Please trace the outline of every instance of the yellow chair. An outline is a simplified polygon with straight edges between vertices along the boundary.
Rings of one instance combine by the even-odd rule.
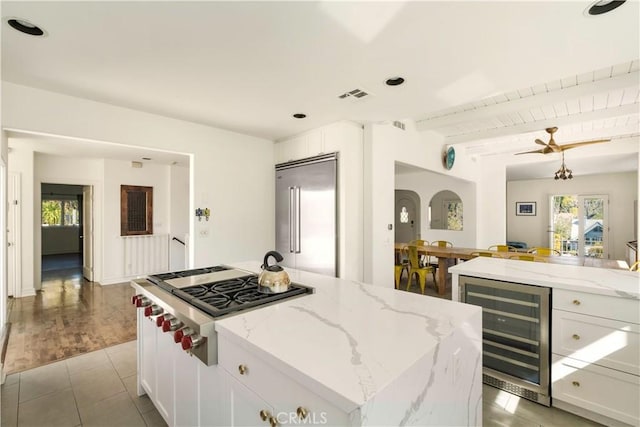
[[[399,257],[396,258],[395,271],[395,288],[399,290],[402,273],[406,270],[408,276],[409,272],[409,262],[407,252],[407,248],[405,245],[399,252]]]
[[[453,244],[450,242],[441,240],[437,240],[432,242],[431,243],[432,246],[445,247],[453,247]]]
[[[476,251],[471,253],[471,256],[478,257],[478,256],[483,257],[493,257],[494,254],[492,252],[482,251]]]
[[[408,245],[423,246],[428,246],[431,244],[427,241],[422,239],[416,239],[409,242]],[[419,254],[419,261],[421,266],[426,264],[427,260],[427,259],[426,255],[423,255]]]
[[[487,249],[490,250],[495,250],[499,252],[515,252],[517,248],[508,245],[504,245],[498,244],[500,245],[492,245]]]
[[[424,294],[426,283],[426,277],[427,273],[431,272],[434,280],[434,285],[436,280],[435,272],[435,268],[427,264],[426,266],[421,266],[419,260],[419,256],[417,248],[415,245],[408,245],[409,265],[409,277],[407,287],[407,291],[409,290],[414,276],[417,275],[422,294]]]
[[[513,255],[508,258],[510,259],[514,259],[528,261],[535,261],[535,257],[534,255],[524,254],[521,254],[517,255]]]
[[[631,271],[640,271],[640,261],[636,261],[634,264],[633,263],[629,269]]]
[[[550,248],[534,247],[527,251],[527,253],[537,255],[543,256],[547,256],[560,255],[560,251]]]

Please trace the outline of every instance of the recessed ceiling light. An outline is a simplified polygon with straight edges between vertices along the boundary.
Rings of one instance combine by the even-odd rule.
[[[587,10],[588,15],[600,15],[611,11],[617,8],[623,4],[627,0],[598,0],[591,5]]]
[[[11,18],[7,21],[10,26],[16,30],[22,33],[34,36],[42,36],[46,34],[42,29],[26,20],[22,19]]]
[[[293,117],[297,119],[301,119],[306,118],[306,114],[300,113],[297,113],[293,114]]]
[[[401,77],[393,77],[386,80],[385,83],[390,86],[396,86],[400,85],[404,83],[405,79]]]
[[[142,160],[153,160],[151,158],[147,157],[142,157]]]

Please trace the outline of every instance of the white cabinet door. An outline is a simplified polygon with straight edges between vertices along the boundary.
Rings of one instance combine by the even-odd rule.
[[[138,343],[139,366],[138,367],[139,383],[144,390],[138,390],[138,394],[142,395],[145,391],[151,399],[155,399],[156,387],[156,362],[157,328],[154,323],[149,321],[143,314],[143,309],[139,308],[137,311]]]
[[[198,425],[199,400],[198,397],[198,364],[202,364],[198,358],[191,356],[180,348],[179,344],[174,344],[175,366],[174,380],[175,388],[175,400],[174,404],[175,412],[175,426],[194,426]]]
[[[200,426],[228,426],[232,425],[231,416],[231,391],[229,382],[230,378],[226,371],[217,365],[209,366],[200,363],[198,366],[198,372],[199,386],[198,390],[199,400],[200,422]]]
[[[229,375],[228,379],[230,384],[231,396],[231,404],[232,426],[252,427],[259,426],[269,426],[271,417],[277,417],[273,408],[269,405],[256,394]],[[273,393],[277,393],[276,389]]]
[[[169,426],[174,426],[175,423],[174,400],[175,402],[174,389],[175,384],[174,379],[174,374],[177,345],[173,340],[172,334],[163,332],[159,329],[157,344],[157,354],[154,355],[157,365],[157,389],[155,403],[158,410]]]

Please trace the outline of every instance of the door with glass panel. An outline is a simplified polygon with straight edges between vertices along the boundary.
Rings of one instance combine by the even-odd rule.
[[[550,201],[551,210],[549,231],[550,247],[558,250],[564,255],[583,256],[601,258],[609,258],[608,243],[608,196],[604,195],[553,195]]]

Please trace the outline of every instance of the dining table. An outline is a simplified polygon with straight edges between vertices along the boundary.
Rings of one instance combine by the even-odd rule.
[[[521,253],[462,247],[445,247],[430,245],[417,246],[419,255],[432,256],[437,258],[438,262],[437,269],[438,267],[436,286],[439,295],[444,295],[449,264],[451,259],[455,264],[460,260],[468,260],[477,257],[479,252],[490,253],[492,257],[510,259],[515,256],[524,254]],[[558,264],[581,266],[627,270],[629,267],[626,261],[592,257],[565,255],[558,255],[546,256],[534,255],[536,261]],[[397,259],[401,257],[401,252],[409,245],[406,243],[395,243],[395,251]]]

